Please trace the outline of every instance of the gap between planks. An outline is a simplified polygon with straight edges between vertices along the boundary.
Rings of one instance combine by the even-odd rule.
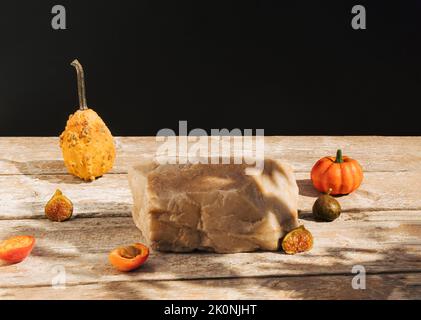
[[[61,172],[51,172],[29,173],[0,173],[0,176],[8,176],[6,177],[13,176],[68,176],[73,177],[73,175],[67,172],[63,171]],[[417,172],[413,170],[404,169],[400,169],[402,170],[364,170],[364,173],[398,173],[413,172]],[[114,170],[114,169],[111,171],[106,173],[106,175],[127,175],[129,171],[125,170]],[[310,170],[294,170],[295,175],[296,174],[308,174],[310,177]]]
[[[397,211],[408,212],[412,212],[415,214],[420,214],[421,207],[417,208],[412,208],[408,209],[402,208],[383,208],[363,209],[353,208],[340,211],[343,215],[345,213],[352,214],[362,213],[389,212],[393,213]],[[132,212],[110,213],[88,212],[84,212],[84,213],[75,217],[71,220],[78,219],[85,219],[108,218],[132,218]],[[0,221],[5,221],[34,220],[48,220],[43,213],[38,215],[22,216],[17,218],[15,217],[0,217]],[[298,217],[305,220],[312,219],[312,213],[307,211],[300,211],[299,209]]]
[[[355,276],[355,274],[348,272],[334,272],[330,273],[315,273],[311,274],[309,273],[297,275],[298,274],[284,274],[280,275],[276,274],[271,274],[247,276],[219,276],[209,277],[191,278],[191,277],[167,279],[159,278],[137,279],[133,279],[98,281],[85,281],[78,283],[75,282],[66,284],[66,287],[73,287],[96,284],[109,283],[130,283],[137,282],[141,283],[154,282],[187,282],[185,281],[193,282],[208,281],[231,280],[243,280],[276,279],[281,280],[285,279],[306,278],[344,277]],[[392,271],[366,272],[366,276],[409,275],[417,277],[419,276],[421,287],[421,270],[416,270],[412,271],[408,270],[394,270]],[[20,285],[1,285],[0,289],[9,289],[32,288],[46,288],[51,287],[51,285],[41,284],[28,285],[22,284]]]

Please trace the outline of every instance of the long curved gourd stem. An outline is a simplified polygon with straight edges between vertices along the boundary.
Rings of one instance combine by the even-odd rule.
[[[85,87],[85,83],[83,67],[82,66],[76,58],[71,64],[76,69],[77,75],[78,90],[79,102],[79,108],[80,110],[84,110],[88,109],[87,104]]]

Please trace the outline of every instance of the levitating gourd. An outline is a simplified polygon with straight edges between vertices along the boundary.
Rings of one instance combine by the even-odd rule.
[[[79,108],[74,114],[70,115],[64,131],[60,136],[60,146],[62,150],[65,165],[70,173],[87,181],[92,181],[101,176],[113,168],[116,153],[113,136],[103,121],[94,110],[87,108],[85,89],[84,76],[83,68],[76,59],[70,64],[76,68],[78,84]]]

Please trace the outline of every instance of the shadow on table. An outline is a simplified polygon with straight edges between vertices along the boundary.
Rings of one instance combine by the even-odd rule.
[[[289,297],[296,299],[359,299],[388,298],[396,294],[396,288],[400,289],[400,298],[414,298],[421,295],[415,286],[409,287],[406,278],[397,273],[420,272],[420,255],[406,251],[404,245],[397,244],[384,250],[368,249],[350,244],[346,247],[336,245],[334,237],[330,246],[316,252],[293,256],[275,252],[271,253],[247,253],[224,255],[209,253],[169,254],[153,252],[147,263],[135,272],[122,275],[112,268],[107,261],[107,251],[97,247],[99,254],[94,257],[100,261],[90,261],[94,248],[88,243],[82,246],[80,240],[67,237],[62,241],[77,249],[76,254],[61,252],[59,248],[51,248],[40,246],[34,249],[34,255],[42,256],[45,260],[61,258],[65,261],[72,254],[74,259],[95,264],[90,268],[68,270],[75,275],[85,275],[99,278],[96,290],[106,298],[155,299],[169,298],[178,299],[170,293],[181,289],[180,298],[201,299],[214,298],[232,299],[251,298],[276,299]],[[352,288],[352,280],[355,275],[352,271],[353,264],[359,260],[355,257],[363,257],[361,264],[366,268],[367,276],[366,290],[356,290]],[[87,240],[103,236],[105,241],[110,239],[100,233],[111,232],[100,228],[104,220],[98,219],[95,226],[88,230],[79,224],[72,225],[72,220],[63,223],[63,232],[68,228],[80,228],[80,232],[91,232],[92,236],[86,236]],[[45,223],[40,223],[38,227],[28,226],[19,228],[12,233],[32,234],[40,237],[52,232],[47,226],[50,222],[45,219]],[[112,232],[121,237],[121,245],[125,244],[137,231],[133,226],[133,222],[127,222],[131,224],[116,226]],[[313,189],[310,178],[297,181],[302,196],[318,197],[319,193]],[[366,240],[378,243],[386,242],[389,238],[382,236],[382,232],[390,232],[390,228],[378,227],[375,233],[366,235]],[[280,275],[273,267],[279,262],[279,268],[291,271]],[[277,209],[282,208],[283,204],[271,199],[271,205]],[[265,289],[266,297],[259,296],[259,288]],[[251,255],[253,260],[239,259],[240,255],[244,256]],[[371,255],[374,259],[366,259],[367,255]],[[384,275],[385,271],[395,273]],[[117,281],[111,279],[118,275]],[[272,170],[280,170],[274,166]]]
[[[379,270],[385,264],[390,267],[393,254],[395,259],[415,263],[419,256],[404,252],[399,248],[395,248],[380,259],[373,261],[367,266],[366,285],[364,290],[353,289],[352,282],[357,273],[352,273],[352,266],[345,256],[339,257],[344,261],[339,261],[327,266],[320,270],[320,264],[310,262],[290,263],[280,262],[280,267],[294,271],[301,269],[306,270],[306,274],[301,275],[294,272],[284,275],[272,275],[259,276],[259,274],[266,274],[273,269],[273,265],[265,272],[265,267],[256,266],[256,276],[246,276],[233,272],[229,263],[213,263],[209,270],[213,270],[218,267],[218,273],[215,272],[215,278],[211,275],[203,279],[195,278],[195,271],[192,267],[190,279],[184,275],[170,274],[176,279],[146,280],[139,279],[138,274],[144,272],[150,272],[146,268],[127,275],[128,279],[123,281],[102,283],[97,289],[108,298],[117,299],[249,299],[307,299],[311,300],[324,299],[414,299],[421,297],[419,283],[411,285],[412,280],[407,274],[409,270],[404,270],[400,275],[398,271],[393,271],[389,274]],[[360,249],[345,249],[347,253],[375,254],[375,251]],[[326,257],[308,255],[307,261],[320,261]],[[330,256],[337,253],[337,248],[325,256]],[[229,273],[229,276],[217,276],[222,273]],[[343,270],[338,273],[334,270]],[[167,271],[171,273],[171,268]]]
[[[4,162],[15,166],[21,174],[34,179],[46,181],[53,183],[79,184],[86,183],[82,180],[72,175],[67,174],[67,170],[62,160],[42,160],[28,161],[22,162],[5,159],[0,159],[0,162]]]
[[[305,196],[308,197],[312,197],[316,198],[320,196],[321,193],[315,189],[312,183],[311,179],[300,179],[296,181],[299,189],[299,195]]]
[[[421,297],[420,285],[421,278],[418,279],[418,288],[406,273],[420,271],[420,255],[411,246],[412,252],[403,246],[396,245],[384,250],[351,245],[347,247],[336,246],[333,238],[331,247],[303,254],[293,256],[275,252],[271,253],[263,252],[226,255],[210,253],[196,253],[182,254],[153,252],[145,265],[132,273],[119,273],[107,261],[109,247],[97,248],[66,235],[66,230],[77,229],[86,224],[83,218],[77,223],[72,225],[72,220],[63,223],[63,242],[78,250],[67,252],[62,250],[63,246],[51,247],[39,242],[34,249],[33,255],[42,257],[45,264],[57,264],[63,258],[63,263],[72,259],[71,267],[67,270],[73,277],[90,278],[98,277],[98,283],[94,285],[83,285],[83,280],[76,290],[86,293],[87,298],[97,297],[117,299],[178,299],[176,292],[180,289],[179,298],[200,299],[244,299],[252,297],[256,299],[361,299],[412,298]],[[50,221],[44,220],[36,225],[28,223],[24,226],[19,226],[4,235],[21,234],[32,234],[37,238],[48,237],[48,233],[54,233],[56,228],[51,228]],[[116,237],[121,233],[121,245],[137,237],[138,233],[131,220],[127,220],[128,226],[121,222],[112,230]],[[356,290],[352,288],[352,279],[356,276],[352,272],[352,267],[357,262],[367,269],[366,290]],[[96,238],[108,230],[101,228],[103,219],[99,219],[84,231]],[[387,240],[381,233],[390,232],[389,228],[378,228],[375,235],[367,235],[367,240],[379,243]],[[274,268],[275,264],[287,272],[280,274]],[[84,268],[77,268],[78,264],[92,266]],[[246,260],[242,258],[249,255],[253,258]],[[109,237],[104,236],[104,245]],[[69,295],[73,288],[69,286]],[[86,240],[91,236],[85,234]]]

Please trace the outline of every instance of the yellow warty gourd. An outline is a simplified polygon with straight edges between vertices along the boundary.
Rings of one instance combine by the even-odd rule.
[[[62,150],[65,166],[70,173],[87,181],[92,181],[101,176],[112,169],[115,159],[116,154],[113,136],[103,121],[94,110],[87,108],[85,89],[83,68],[76,59],[70,64],[76,68],[78,81],[79,109],[74,114],[70,115],[64,131],[60,136],[60,146]]]

